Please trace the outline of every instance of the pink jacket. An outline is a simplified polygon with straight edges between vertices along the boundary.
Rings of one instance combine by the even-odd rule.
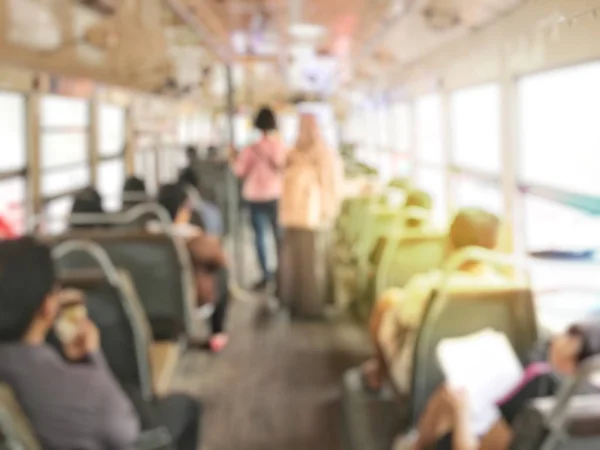
[[[253,202],[264,202],[276,200],[280,198],[282,190],[283,173],[286,157],[286,150],[284,145],[278,137],[272,136],[268,136],[262,138],[256,143],[242,150],[234,165],[234,171],[236,175],[244,180],[243,192],[243,196],[245,200]]]

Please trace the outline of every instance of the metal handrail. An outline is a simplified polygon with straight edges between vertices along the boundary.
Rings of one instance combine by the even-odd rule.
[[[52,251],[52,255],[54,259],[59,260],[69,254],[75,252],[83,252],[88,254],[95,259],[103,273],[112,286],[119,286],[119,278],[117,269],[111,260],[108,254],[102,247],[90,241],[80,240],[68,240],[55,246]]]

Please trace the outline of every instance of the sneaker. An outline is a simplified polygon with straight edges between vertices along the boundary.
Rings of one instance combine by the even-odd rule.
[[[222,351],[225,347],[227,344],[229,339],[227,335],[223,333],[222,333],[214,335],[210,338],[209,343],[210,348],[213,353],[218,353]]]

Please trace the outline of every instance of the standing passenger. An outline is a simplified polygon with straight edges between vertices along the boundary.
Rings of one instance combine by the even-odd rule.
[[[277,125],[275,116],[272,110],[268,108],[262,108],[255,119],[254,125],[261,133],[261,138],[254,144],[242,150],[239,156],[233,158],[233,168],[236,175],[244,180],[243,193],[244,200],[248,203],[256,242],[256,250],[262,272],[262,278],[255,284],[254,289],[259,290],[264,289],[272,278],[272,274],[269,272],[265,244],[265,233],[267,228],[271,229],[274,235],[279,253],[278,204],[281,195],[284,163],[286,154],[284,144],[276,134]]]
[[[342,164],[338,156],[325,142],[321,134],[316,117],[305,113],[300,120],[299,136],[294,149],[289,156],[285,175],[280,214],[281,224],[285,228],[280,271],[280,293],[282,302],[303,315],[320,316],[326,301],[330,281],[328,254],[329,243],[327,238],[337,216],[341,205],[343,182]]]

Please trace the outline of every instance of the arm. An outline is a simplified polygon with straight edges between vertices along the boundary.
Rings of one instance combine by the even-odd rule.
[[[251,165],[252,156],[250,147],[246,147],[248,148],[243,149],[238,156],[232,159],[232,168],[237,177],[244,178],[248,175]]]
[[[98,352],[90,357],[96,366],[96,382],[93,388],[98,390],[101,398],[100,415],[98,423],[99,433],[103,442],[110,448],[132,448],[139,437],[140,433],[140,425],[138,415],[130,401],[114,378],[107,365],[102,354]]]

